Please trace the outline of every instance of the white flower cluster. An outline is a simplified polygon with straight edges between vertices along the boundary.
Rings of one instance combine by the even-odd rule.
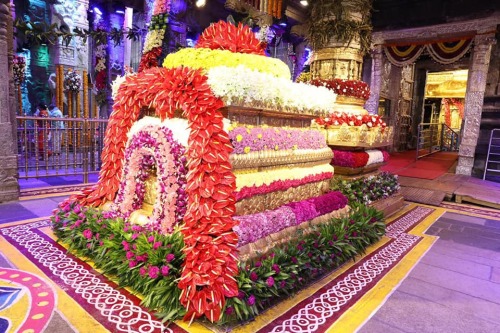
[[[230,67],[221,66],[209,69],[207,73],[208,79],[208,83],[216,96],[224,99],[227,105],[236,105],[254,107],[263,107],[276,110],[286,110],[295,111],[301,113],[328,113],[333,112],[333,106],[337,95],[325,87],[318,87],[303,83],[296,83],[284,78],[277,78],[271,75],[251,70],[244,66]]]
[[[106,45],[100,45],[96,47],[95,56],[97,60],[96,66],[95,67],[95,71],[98,72],[106,69],[105,63],[106,59]]]
[[[115,100],[118,93],[119,88],[124,81],[125,83],[126,78],[130,75],[134,75],[135,73],[133,74],[129,73],[125,73],[125,75],[123,76],[116,76],[115,80],[113,81],[111,85],[112,91],[112,96],[113,100]]]
[[[189,146],[188,145],[188,140],[190,133],[190,131],[187,119],[179,118],[172,118],[166,119],[162,122],[160,118],[154,117],[146,116],[133,124],[133,125],[127,134],[128,140],[129,140],[138,132],[143,128],[150,126],[164,126],[168,128],[172,131],[173,136],[175,140],[185,147]],[[228,118],[223,118],[224,128],[227,132],[230,126],[230,122]]]
[[[163,38],[165,34],[165,29],[158,29],[156,30],[152,30],[148,31],[146,38],[145,44],[144,45],[143,54],[148,52],[152,50],[154,48],[158,47],[162,45]]]
[[[383,156],[382,151],[378,150],[374,149],[376,150],[368,150],[364,151],[368,154],[369,157],[366,165],[370,165],[380,163],[382,163],[384,160]]]

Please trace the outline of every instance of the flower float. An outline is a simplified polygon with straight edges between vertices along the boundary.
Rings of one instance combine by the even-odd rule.
[[[118,208],[114,215],[120,214],[127,224],[127,216],[144,201],[145,181],[152,173],[156,175],[157,201],[147,225],[138,227],[164,235],[181,235],[183,242],[183,261],[177,281],[179,303],[185,308],[184,319],[189,320],[203,316],[214,322],[219,320],[229,301],[239,295],[237,275],[241,274],[237,257],[238,236],[235,230],[239,222],[235,219],[237,189],[241,191],[241,197],[255,195],[260,192],[274,191],[324,180],[332,174],[331,150],[326,148],[324,136],[317,130],[295,130],[260,127],[241,129],[234,133],[233,141],[225,129],[223,116],[221,110],[226,104],[211,79],[211,73],[217,68],[203,69],[180,66],[169,68],[143,68],[138,74],[128,75],[114,87],[115,93],[113,109],[107,128],[102,156],[103,161],[97,185],[69,199],[81,205],[97,207],[112,200]],[[282,153],[281,148],[296,155],[297,162],[292,168],[289,161],[283,160],[281,166],[261,165],[256,167],[259,176],[247,169],[232,169],[231,156],[243,155],[255,161],[255,154]],[[314,196],[304,197],[310,202],[302,204],[294,203],[290,208],[300,221],[335,209],[334,201],[315,199],[325,192],[322,188],[314,188]],[[188,140],[179,139],[171,129],[161,123],[134,127],[143,108],[153,109],[160,121],[180,116],[187,119],[188,129],[185,134]],[[237,50],[258,51],[258,45],[243,28],[229,29],[223,22],[211,28],[207,35],[216,35],[217,30],[228,40],[239,40]],[[229,52],[221,39],[210,44],[211,38],[204,37],[204,49],[207,55]],[[142,267],[142,273],[157,278],[164,262]],[[235,173],[239,176],[246,172],[259,182],[246,182],[238,188]],[[179,145],[180,141],[187,141],[184,164],[182,149]],[[272,169],[287,168],[290,173],[281,172],[281,179]],[[323,91],[334,98],[334,94],[325,88],[310,87],[316,91]],[[256,151],[244,151],[253,139]],[[293,168],[303,171],[296,179],[292,177]],[[233,154],[233,142],[242,153]],[[253,53],[249,55],[268,61],[265,57]],[[92,235],[87,231],[83,237],[87,239]],[[243,130],[256,137],[243,135]],[[230,30],[235,36],[225,36]],[[237,146],[244,140],[245,147]],[[328,149],[328,155],[322,154]],[[246,36],[240,40],[238,36]]]

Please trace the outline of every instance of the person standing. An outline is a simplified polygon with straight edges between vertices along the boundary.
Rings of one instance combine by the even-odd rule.
[[[65,127],[64,122],[60,120],[55,120],[57,121],[52,121],[53,135],[52,139],[53,149],[53,153],[56,155],[60,155],[61,151],[62,137],[62,133]],[[49,116],[53,118],[63,118],[62,111],[58,107],[53,104],[49,105]]]
[[[50,122],[45,119],[48,118],[49,114],[45,105],[40,104],[38,108],[38,115],[41,119],[36,121],[37,125],[37,133],[38,155],[40,160],[45,160],[45,153],[49,158],[53,153],[48,149],[50,137]]]

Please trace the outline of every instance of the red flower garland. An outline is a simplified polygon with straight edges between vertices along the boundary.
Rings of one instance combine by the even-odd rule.
[[[184,237],[186,258],[178,287],[182,290],[180,302],[187,308],[185,320],[204,315],[213,322],[219,319],[227,297],[238,296],[238,287],[234,277],[238,272],[236,250],[238,239],[232,229],[238,222],[232,219],[235,212],[235,177],[231,170],[229,155],[232,150],[229,138],[223,127],[223,115],[217,110],[224,106],[222,100],[214,96],[207,82],[207,77],[198,70],[194,70],[184,67],[174,69],[151,68],[132,76],[128,76],[125,82],[120,85],[118,98],[115,102],[106,133],[103,152],[103,163],[98,182],[95,187],[71,198],[85,205],[97,206],[107,200],[113,200],[119,185],[120,170],[122,169],[126,136],[133,123],[137,120],[141,107],[146,106],[155,108],[157,114],[162,119],[173,116],[175,110],[181,109],[188,120],[191,131],[189,139],[189,146],[186,153],[188,169],[187,182],[188,208],[184,218],[185,224],[182,230]]]
[[[359,80],[350,80],[340,79],[336,78],[336,79],[327,80],[323,79],[316,79],[311,81],[310,84],[317,86],[324,86],[333,91],[338,95],[342,95],[347,96],[359,98],[366,100],[370,97],[370,89],[367,83]]]

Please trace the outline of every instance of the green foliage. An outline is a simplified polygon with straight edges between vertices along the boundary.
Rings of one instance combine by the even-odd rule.
[[[145,34],[146,30],[140,28],[135,25],[131,28],[126,29],[120,28],[113,28],[109,32],[101,29],[93,30],[81,29],[76,27],[71,31],[64,25],[59,26],[55,23],[50,25],[44,22],[33,22],[25,21],[21,19],[17,19],[14,24],[18,33],[21,33],[30,44],[38,45],[48,43],[55,45],[60,37],[67,47],[75,37],[81,38],[82,43],[86,43],[88,38],[93,39],[97,45],[107,44],[108,38],[116,45],[121,45],[124,38],[132,40],[138,40],[141,35]]]
[[[331,189],[342,193],[349,199],[349,206],[359,202],[365,204],[369,204],[377,200],[388,197],[401,189],[398,180],[398,176],[385,172],[383,172],[377,175],[350,180],[335,178],[332,180]]]
[[[142,305],[157,312],[157,316],[165,321],[177,319],[185,314],[185,310],[179,302],[180,290],[177,286],[177,282],[181,274],[181,267],[184,260],[184,255],[182,251],[184,244],[182,235],[178,230],[168,236],[137,226],[128,225],[122,218],[107,217],[100,210],[72,205],[61,209],[52,217],[54,233],[59,237],[58,241],[68,245],[68,250],[80,257],[88,258],[94,262],[96,268],[112,279],[121,287],[131,288],[134,292],[142,296]]]
[[[180,290],[177,286],[184,259],[183,249],[184,245],[182,234],[178,231],[168,235],[127,223],[122,219],[92,208],[85,208],[74,204],[62,206],[52,218],[54,232],[62,243],[67,244],[70,252],[93,261],[96,268],[112,279],[121,287],[125,287],[142,296],[142,305],[155,311],[159,317],[166,321],[178,319],[186,313],[179,301]],[[356,204],[348,216],[334,219],[324,224],[311,226],[308,233],[297,234],[291,241],[273,248],[272,252],[248,262],[241,262],[237,280],[239,291],[239,296],[227,299],[223,317],[218,324],[222,325],[233,322],[249,320],[280,300],[292,294],[365,251],[366,247],[375,242],[386,232],[382,213],[372,208]],[[162,274],[163,267],[168,267],[167,274]]]

